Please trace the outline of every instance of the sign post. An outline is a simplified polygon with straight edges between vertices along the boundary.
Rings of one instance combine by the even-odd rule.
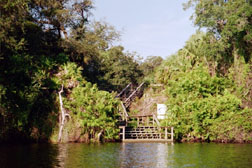
[[[163,119],[167,118],[166,117],[167,106],[164,104],[157,104],[157,118],[162,120]]]

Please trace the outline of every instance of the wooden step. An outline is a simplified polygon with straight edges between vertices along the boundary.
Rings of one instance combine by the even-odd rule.
[[[160,132],[160,130],[156,129],[126,129],[125,132]]]
[[[163,134],[161,133],[157,127],[151,126],[140,126],[135,128],[133,127],[125,127],[125,138],[128,139],[161,139]]]
[[[139,126],[137,127],[126,127],[126,129],[137,129],[135,128],[140,129],[158,129],[158,127],[152,126]]]
[[[163,133],[153,132],[146,132],[140,133],[136,132],[132,132],[128,133],[126,132],[124,133],[128,135],[133,134],[143,135],[148,134],[161,134]]]
[[[126,140],[127,139],[129,139],[133,138],[134,140],[134,138],[139,139],[161,139],[161,136],[158,134],[145,134],[147,135],[141,134],[131,134],[129,135],[125,135]]]
[[[169,142],[173,141],[173,128],[163,127],[161,128],[153,126],[141,126],[139,127],[122,127],[120,135],[122,137],[123,141],[134,142],[141,141],[148,142],[148,140],[153,141],[160,141],[165,142],[169,141]],[[131,140],[133,141],[130,141]]]

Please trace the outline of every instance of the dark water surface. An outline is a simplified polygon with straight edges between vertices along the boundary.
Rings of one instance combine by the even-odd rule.
[[[216,144],[212,143],[208,144],[202,144],[198,143],[192,144],[148,143],[107,143],[105,144],[93,144],[89,145],[85,144],[71,144],[49,145],[42,144],[17,146],[13,145],[0,146],[0,168],[41,168],[39,167],[48,168],[56,167],[75,168],[121,168],[139,167],[160,168],[187,168],[191,167],[204,168],[252,168],[252,144]]]

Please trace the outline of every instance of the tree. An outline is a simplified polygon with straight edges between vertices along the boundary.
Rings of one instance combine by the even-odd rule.
[[[105,51],[109,49],[114,41],[119,40],[119,34],[114,28],[114,27],[105,22],[94,22],[90,24],[85,26],[85,33],[81,33],[77,30],[73,30],[70,34],[69,38],[62,43],[66,53],[70,56],[70,60],[77,63],[78,65],[83,67],[86,71],[94,71],[96,70],[99,63],[99,59],[100,51]]]
[[[76,113],[72,100],[68,97],[72,97],[77,105],[84,104],[89,107],[87,118],[73,115],[76,123],[88,120],[88,124],[84,124],[82,128],[92,129],[94,134],[98,131],[103,131],[104,135],[109,135],[111,139],[116,133],[115,125],[117,113],[116,109],[117,105],[114,95],[104,91],[100,91],[95,84],[96,82],[100,88],[113,91],[126,85],[126,83],[111,80],[102,76],[113,71],[119,74],[119,72],[109,66],[118,60],[113,58],[117,56],[126,64],[129,71],[126,77],[121,74],[117,77],[111,76],[114,79],[124,78],[123,81],[127,82],[136,80],[134,70],[137,70],[136,76],[140,74],[138,71],[138,65],[131,54],[126,53],[118,49],[118,55],[112,53],[112,43],[119,38],[119,33],[111,26],[103,22],[91,22],[89,19],[93,5],[93,0],[15,0],[17,1],[1,0],[0,4],[1,16],[0,14],[0,65],[0,142],[11,140],[17,141],[21,139],[25,141],[30,140],[34,141],[49,140],[52,135],[57,131],[60,114],[58,96],[62,98],[61,107]],[[98,119],[95,129],[90,125],[94,116]],[[64,75],[64,69],[61,65],[65,65],[65,69],[70,71]],[[112,56],[110,57],[103,57],[104,52]],[[58,81],[59,79],[63,79],[59,85]],[[109,86],[102,84],[103,80]],[[90,99],[84,99],[88,95]],[[96,117],[92,112],[97,113]],[[123,65],[118,62],[118,66]],[[95,104],[93,100],[98,100]],[[87,82],[91,80],[92,84]],[[65,104],[70,107],[64,107]],[[81,95],[77,92],[82,92]]]
[[[30,11],[31,21],[34,22],[40,26],[46,31],[53,31],[57,33],[59,38],[63,36],[66,40],[68,38],[68,34],[67,29],[73,29],[78,30],[79,33],[84,33],[85,31],[85,26],[88,21],[88,18],[90,14],[90,11],[93,7],[93,2],[90,0],[73,1],[69,0],[59,0],[61,1],[55,0],[46,1],[44,0],[32,0],[29,4]]]
[[[217,75],[227,76],[229,73],[229,76],[237,85],[240,89],[237,89],[237,95],[243,99],[244,103],[248,105],[251,99],[252,95],[251,96],[252,91],[251,87],[252,83],[251,79],[252,75],[251,63],[252,49],[252,8],[251,1],[239,0],[229,1],[217,0],[213,1],[207,0],[189,0],[187,4],[185,4],[186,9],[187,8],[195,5],[195,12],[193,16],[194,21],[195,25],[199,26],[200,28],[205,27],[207,31],[206,35],[204,38],[204,43],[205,54],[208,60],[216,63],[214,64],[218,73]]]
[[[131,83],[136,85],[142,80],[143,74],[139,64],[135,59],[135,54],[133,53],[127,53],[123,52],[124,48],[121,46],[117,46],[111,48],[104,52],[101,52],[100,59],[99,57],[100,63],[100,74],[96,77],[98,77],[98,86],[99,86],[103,89],[110,91],[115,91],[120,92],[127,84]]]
[[[50,73],[54,70],[56,65],[65,61],[65,55],[61,54],[54,34],[50,32],[44,32],[41,27],[30,21],[30,16],[29,1],[20,0],[15,2],[5,1],[1,1],[0,4],[1,11],[0,22],[1,28],[0,37],[1,48],[0,71],[0,85],[3,91],[1,95],[1,112],[0,117],[4,121],[1,130],[2,133],[0,138],[7,140],[9,136],[12,141],[14,136],[24,139],[33,135],[35,140],[38,135],[45,137],[49,136],[53,130],[47,127],[50,121],[53,128],[54,121],[50,119],[50,115],[53,110],[53,97],[52,93],[53,83],[50,78]],[[39,128],[36,132],[34,127]],[[50,58],[46,56],[50,54]]]
[[[148,56],[140,66],[143,71],[143,72],[145,76],[149,75],[154,72],[154,69],[161,65],[161,64],[163,60],[163,58],[159,56]]]
[[[217,42],[222,48],[226,52],[232,54],[223,55],[234,61],[235,65],[240,57],[244,57],[246,62],[250,61],[251,57],[252,49],[252,36],[251,32],[252,28],[252,7],[250,1],[241,0],[229,1],[217,0],[213,1],[205,0],[189,0],[187,4],[185,4],[185,8],[195,6],[195,12],[192,18],[194,19],[194,23],[201,28],[203,27],[207,28],[208,35],[216,38],[215,43]]]
[[[0,60],[0,86],[1,90],[0,107],[1,111],[0,115],[0,119],[5,124],[1,124],[1,131],[0,140],[13,140],[20,139],[46,140],[51,136],[53,129],[57,124],[57,117],[55,121],[57,114],[57,104],[51,103],[55,101],[55,90],[59,90],[52,79],[52,77],[57,70],[59,65],[67,61],[68,59],[60,42],[67,39],[67,35],[63,36],[65,30],[69,28],[87,25],[87,16],[85,12],[85,20],[80,14],[81,10],[88,12],[92,4],[85,0],[79,3],[69,4],[70,1],[57,1],[53,0],[47,1],[39,0],[29,1],[25,0],[9,1],[5,0],[0,2],[1,15],[0,16],[0,43],[1,47]],[[79,11],[74,11],[80,4]],[[70,5],[68,10],[66,4]]]
[[[62,87],[59,95],[62,113],[61,116],[63,115],[72,116],[68,122],[59,123],[60,125],[59,140],[65,142],[67,138],[63,139],[61,137],[69,137],[70,134],[76,133],[80,127],[82,129],[81,134],[87,134],[91,140],[99,141],[102,134],[104,135],[105,139],[112,139],[117,137],[117,133],[116,125],[118,114],[118,109],[117,107],[119,103],[114,97],[114,95],[107,92],[99,90],[96,85],[92,85],[92,84],[83,79],[81,72],[81,68],[74,63],[68,63],[61,66],[58,73],[55,75],[54,80],[57,85]],[[67,131],[63,131],[64,124],[66,127]],[[63,136],[63,132],[66,134]],[[63,89],[64,91],[64,97],[63,94]],[[64,120],[64,116],[62,117]]]

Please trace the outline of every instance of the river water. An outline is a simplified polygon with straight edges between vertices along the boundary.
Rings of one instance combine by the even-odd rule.
[[[204,168],[252,168],[252,144],[229,144],[185,143],[180,144],[178,143],[173,144],[169,143],[106,143],[104,144],[66,144],[52,145],[46,144],[22,145],[10,145],[0,146],[0,167],[3,168],[41,168],[52,168],[56,167],[75,168],[132,168],[130,167],[137,168],[143,167],[152,168],[187,168],[191,167]]]

